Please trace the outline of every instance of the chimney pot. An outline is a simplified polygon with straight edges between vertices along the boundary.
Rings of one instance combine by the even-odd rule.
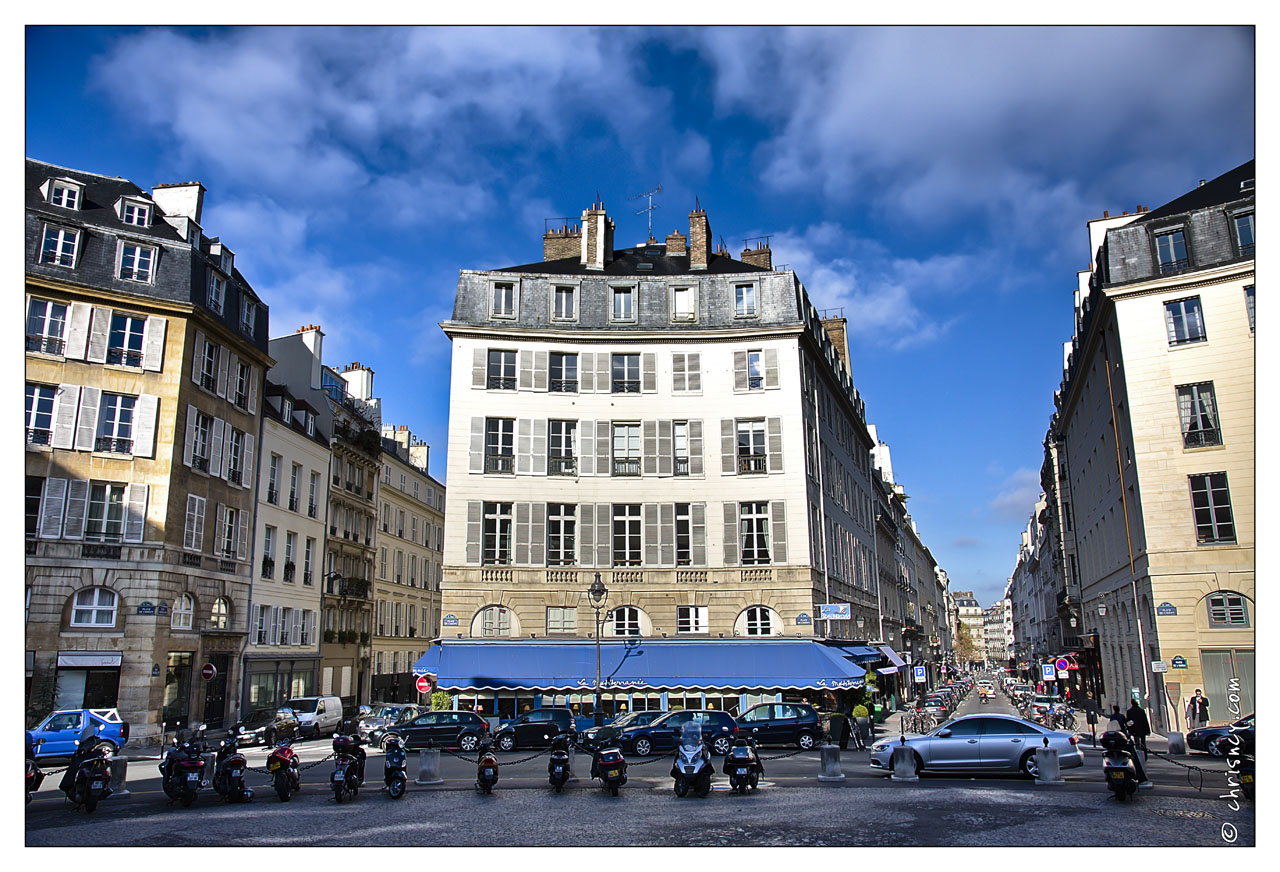
[[[1109,218],[1109,212],[1108,210],[1104,210],[1104,219]]]

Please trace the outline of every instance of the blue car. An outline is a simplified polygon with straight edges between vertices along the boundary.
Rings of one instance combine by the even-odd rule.
[[[116,709],[57,710],[35,728],[27,731],[27,743],[34,745],[39,738],[45,741],[35,747],[35,754],[38,758],[69,757],[74,753],[77,741],[86,730],[91,733],[96,729],[98,737],[110,743],[115,754],[128,741],[129,725],[121,719]]]

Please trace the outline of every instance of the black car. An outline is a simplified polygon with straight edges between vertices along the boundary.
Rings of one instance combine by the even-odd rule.
[[[1235,751],[1240,754],[1251,756],[1255,754],[1255,727],[1251,725],[1246,727],[1240,727],[1213,739],[1210,743],[1210,751],[1214,756],[1228,757]]]
[[[500,750],[511,751],[518,747],[525,748],[548,747],[556,736],[561,732],[575,733],[574,716],[570,709],[546,708],[522,714],[516,719],[501,726],[494,734],[495,743]]]
[[[261,708],[251,712],[238,723],[246,729],[241,741],[259,743],[269,746],[273,744],[279,739],[293,739],[300,735],[301,730],[298,718],[291,708]]]
[[[747,709],[737,719],[741,735],[754,738],[761,744],[794,744],[805,749],[811,748],[821,740],[823,732],[818,713],[812,706],[801,703],[762,703]]]
[[[618,718],[608,725],[590,728],[579,734],[578,744],[589,752],[617,741],[624,729],[647,725],[667,713],[659,710],[630,712]]]
[[[619,745],[624,752],[646,757],[651,752],[670,750],[678,744],[681,730],[685,724],[695,719],[701,721],[704,741],[710,741],[712,752],[720,756],[726,753],[740,730],[733,717],[726,712],[715,710],[682,710],[667,713],[648,724],[624,729],[619,736]]]
[[[462,711],[436,711],[421,714],[410,722],[399,724],[388,730],[385,736],[396,735],[403,739],[407,750],[419,750],[428,747],[456,747],[469,752],[477,748],[482,737],[488,734],[489,727],[487,722],[474,712]]]
[[[1191,730],[1185,735],[1188,750],[1207,753],[1213,756],[1220,756],[1217,740],[1231,732],[1233,727],[1240,729],[1254,726],[1255,718],[1253,713],[1233,723],[1210,726]]]
[[[422,707],[410,704],[397,704],[375,703],[370,707],[362,707],[357,726],[359,735],[371,742],[380,744],[386,731],[398,725],[402,725],[412,721],[425,711]]]

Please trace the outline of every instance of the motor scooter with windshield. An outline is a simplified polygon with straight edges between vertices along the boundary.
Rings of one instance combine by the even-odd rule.
[[[691,790],[698,797],[706,797],[711,790],[711,781],[714,769],[709,752],[705,745],[701,721],[691,720],[684,724],[671,773],[674,780],[674,791],[677,797],[685,797]]]

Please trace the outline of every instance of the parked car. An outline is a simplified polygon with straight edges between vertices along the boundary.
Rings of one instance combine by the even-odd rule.
[[[483,718],[473,712],[465,711],[436,711],[422,713],[412,721],[397,725],[387,730],[384,736],[397,735],[405,742],[406,750],[418,750],[428,747],[456,747],[469,753],[478,747],[480,739],[489,734],[489,725]]]
[[[811,748],[821,740],[824,732],[817,712],[811,705],[800,703],[762,703],[747,709],[737,719],[740,735],[754,739],[760,744],[793,744],[805,749]]]
[[[1234,749],[1238,748],[1240,753],[1246,755],[1255,755],[1255,726],[1251,723],[1247,726],[1241,727],[1211,739],[1209,744],[1210,752],[1213,756],[1228,757]]]
[[[335,696],[325,696],[323,697],[301,697],[288,700],[286,705],[295,712],[299,719],[301,734],[305,737],[313,738],[329,734],[339,729],[343,721],[343,707],[340,699]]]
[[[1251,714],[1232,723],[1221,724],[1190,730],[1186,735],[1186,742],[1189,750],[1207,753],[1213,756],[1219,756],[1216,740],[1228,734],[1234,727],[1238,729],[1247,727],[1252,728],[1255,722],[1255,714]]]
[[[713,753],[720,755],[726,754],[740,728],[732,716],[723,711],[691,709],[669,712],[646,725],[635,726],[624,729],[618,739],[623,752],[645,757],[652,752],[670,750],[678,744],[683,725],[694,719],[701,721],[704,740],[710,742]]]
[[[949,716],[950,710],[942,700],[938,699],[927,699],[918,704],[917,709],[921,713],[930,715],[937,721],[944,720]]]
[[[522,714],[512,721],[501,726],[494,734],[494,742],[500,750],[511,751],[518,747],[525,748],[549,747],[552,739],[561,732],[567,732],[576,735],[576,730],[573,713],[567,708],[545,708]]]
[[[1060,696],[1036,695],[1032,698],[1031,707],[1031,714],[1039,716],[1046,714],[1050,709],[1064,704],[1064,700]]]
[[[962,771],[1019,771],[1034,778],[1038,773],[1034,752],[1048,738],[1050,747],[1057,749],[1060,767],[1064,769],[1083,766],[1084,757],[1076,736],[1068,732],[1051,730],[1026,720],[1007,715],[983,714],[953,719],[926,734],[905,736],[905,744],[915,752],[917,771],[957,772]],[[892,749],[898,745],[897,738],[875,743],[870,753],[870,765],[874,769],[892,773]]]
[[[410,722],[425,711],[422,707],[410,704],[375,703],[371,706],[361,706],[359,719],[357,723],[357,732],[359,736],[373,743],[379,743],[387,730],[395,725]]]
[[[666,712],[658,710],[650,711],[636,711],[625,714],[606,725],[598,727],[593,726],[583,731],[578,734],[578,743],[582,748],[591,751],[617,741],[623,730],[628,728],[648,725],[659,717],[663,716]]]
[[[299,719],[292,709],[286,707],[276,708],[267,707],[254,710],[238,723],[246,729],[240,740],[245,743],[261,743],[266,746],[273,746],[278,739],[293,739],[300,735],[301,729]]]
[[[75,752],[76,742],[86,731],[92,732],[96,726],[98,737],[111,744],[113,755],[129,740],[129,724],[121,720],[117,709],[102,709],[59,710],[54,712],[32,730],[27,731],[27,743],[34,745],[37,739],[44,739],[43,743],[35,747],[34,753],[38,758],[69,757]]]

